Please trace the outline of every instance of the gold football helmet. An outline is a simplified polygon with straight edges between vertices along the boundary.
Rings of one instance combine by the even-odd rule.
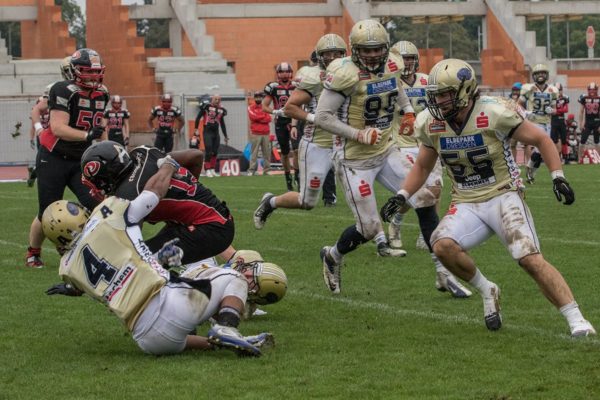
[[[374,20],[366,19],[355,24],[351,30],[350,35],[350,44],[353,62],[362,69],[366,70],[372,73],[378,73],[383,70],[389,54],[390,41],[388,33],[382,24]]]
[[[458,114],[462,109],[468,106],[470,100],[478,94],[478,87],[474,70],[467,62],[457,59],[447,59],[439,62],[433,67],[429,75],[426,91],[428,100],[428,108],[431,114],[438,120],[447,120],[452,118]]]
[[[321,69],[326,69],[330,62],[337,58],[346,56],[346,44],[342,37],[336,34],[330,33],[332,34],[327,34],[321,37],[317,43],[315,48],[316,58]]]
[[[414,75],[418,71],[419,67],[419,54],[418,49],[412,42],[406,41],[400,41],[392,46],[391,51],[402,56],[405,66],[401,76],[408,77]]]
[[[285,273],[277,264],[262,262],[254,262],[251,267],[253,279],[249,282],[248,301],[262,305],[275,303],[279,301],[285,296],[287,289],[287,278]]]
[[[61,60],[60,71],[61,71],[61,75],[64,80],[72,80],[75,78],[74,77],[71,65],[71,56],[67,56]]]
[[[541,64],[536,64],[532,69],[532,77],[534,81],[534,83],[539,84],[545,84],[549,78],[549,71],[548,67],[544,64],[539,63]]]
[[[42,217],[42,227],[44,235],[59,248],[67,248],[77,234],[81,232],[89,217],[88,211],[82,206],[76,203],[65,200],[59,200],[49,205],[45,210]]]

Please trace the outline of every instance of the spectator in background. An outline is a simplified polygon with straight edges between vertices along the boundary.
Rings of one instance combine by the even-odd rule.
[[[118,95],[114,95],[111,100],[111,108],[107,108],[104,112],[102,125],[106,127],[108,134],[108,140],[116,142],[124,146],[129,145],[129,122],[130,114],[127,109],[122,108],[122,98]]]
[[[262,102],[264,98],[264,92],[260,91],[254,94],[254,104],[248,105],[248,115],[251,123],[250,130],[251,155],[250,164],[248,171],[248,175],[254,175],[257,170],[257,158],[260,147],[262,153],[264,162],[263,169],[263,174],[268,174],[270,170],[270,156],[271,152],[270,143],[270,123],[272,119],[270,114],[264,111],[262,107]]]
[[[555,86],[559,92],[556,105],[556,112],[551,117],[551,139],[555,144],[559,155],[562,155],[562,159],[564,163],[568,163],[568,156],[567,133],[565,121],[565,115],[569,110],[569,97],[563,94],[563,89],[562,84],[556,82]]]
[[[181,115],[181,110],[177,107],[172,105],[173,101],[172,95],[167,93],[161,96],[161,106],[156,106],[151,110],[151,114],[148,120],[148,125],[150,128],[156,135],[154,145],[157,148],[167,153],[171,152],[173,148],[173,135],[180,132],[184,125],[184,121]],[[158,125],[155,130],[153,121],[158,118]],[[179,127],[176,127],[176,122],[179,121]]]
[[[205,160],[204,167],[207,177],[212,177],[216,176],[215,170],[217,159],[218,150],[220,145],[219,125],[225,139],[225,144],[228,144],[229,140],[224,119],[227,114],[227,110],[221,106],[221,95],[213,95],[209,104],[202,104],[196,118],[195,122],[194,131],[197,132],[201,119],[203,126],[203,136],[205,151]]]

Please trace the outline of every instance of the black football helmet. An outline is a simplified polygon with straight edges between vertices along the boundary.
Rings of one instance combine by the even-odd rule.
[[[133,163],[125,147],[113,141],[103,141],[94,144],[87,149],[82,156],[81,162],[82,174],[82,178],[88,181],[95,187],[108,195],[113,194],[121,180],[133,169]]]
[[[168,110],[172,107],[173,99],[172,95],[168,93],[166,93],[161,96],[161,107],[166,110]]]
[[[70,59],[70,65],[75,84],[83,88],[90,89],[94,89],[98,88],[102,85],[105,69],[105,67],[99,54],[94,49],[82,48],[74,52]]]
[[[293,74],[293,69],[290,64],[286,62],[282,62],[276,66],[276,70],[277,78],[280,83],[287,83],[292,80]]]

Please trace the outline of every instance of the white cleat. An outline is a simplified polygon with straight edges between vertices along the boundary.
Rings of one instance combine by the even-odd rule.
[[[384,257],[403,257],[407,255],[407,253],[405,250],[392,248],[388,243],[384,242],[377,244],[377,252],[379,256]]]
[[[425,241],[422,232],[417,239],[416,244],[416,249],[419,250],[424,250],[429,251],[429,249]]]
[[[481,293],[483,301],[484,309],[484,318],[487,329],[492,331],[499,330],[502,325],[502,317],[501,317],[499,300],[500,294],[500,290],[496,284],[491,283],[490,290],[486,293]]]
[[[451,273],[447,270],[440,270],[436,272],[436,280],[435,285],[437,290],[444,292],[449,291],[453,297],[460,298],[467,298],[471,296],[472,292],[460,283],[456,277]]]
[[[589,321],[584,319],[574,324],[571,330],[571,337],[576,338],[581,337],[594,336],[597,334],[596,331]]]
[[[321,249],[320,253],[320,257],[322,261],[323,267],[323,275],[324,281],[328,289],[334,294],[339,294],[341,291],[341,265],[336,263],[330,255],[331,246],[326,246]]]
[[[388,225],[388,236],[389,246],[395,249],[399,249],[402,248],[403,244],[401,238],[400,225],[397,225],[392,222]]]
[[[268,217],[274,210],[270,204],[270,200],[275,196],[271,193],[265,193],[261,199],[259,205],[255,211],[253,216],[254,224],[255,228],[258,230],[262,229],[266,223]]]

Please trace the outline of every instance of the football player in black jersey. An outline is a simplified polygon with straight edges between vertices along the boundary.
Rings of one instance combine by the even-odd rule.
[[[107,108],[104,113],[102,125],[106,127],[108,135],[108,140],[114,141],[126,147],[129,143],[129,122],[130,114],[128,110],[122,107],[122,100],[120,95],[114,95],[111,100],[111,108]]]
[[[99,54],[94,49],[82,48],[71,55],[69,66],[72,79],[56,82],[50,89],[48,103],[50,114],[50,127],[40,132],[40,147],[36,160],[36,166],[38,177],[38,215],[32,223],[29,235],[29,245],[26,258],[26,267],[40,268],[44,266],[41,256],[41,249],[44,238],[41,223],[41,216],[47,206],[56,201],[62,199],[66,186],[72,191],[86,208],[93,209],[99,202],[92,195],[89,188],[82,183],[80,164],[81,156],[94,140],[107,138],[101,124],[103,112],[109,101],[108,89],[103,85],[105,67]]]
[[[291,172],[291,167],[289,158],[290,148],[290,141],[291,119],[284,114],[283,109],[286,103],[295,87],[292,82],[293,70],[290,64],[285,61],[276,66],[277,81],[268,83],[264,88],[265,95],[262,105],[265,112],[272,114],[275,120],[275,129],[277,140],[280,146],[282,163],[285,174],[287,188],[290,192],[294,190]],[[299,180],[297,164],[297,158],[295,155],[294,160],[296,174],[294,178],[299,188]],[[293,151],[298,149],[298,140],[292,142]]]
[[[215,170],[217,159],[218,150],[220,145],[219,126],[225,139],[225,144],[228,144],[229,140],[225,123],[225,117],[227,114],[227,110],[221,106],[221,95],[213,95],[210,102],[202,104],[195,120],[194,131],[195,140],[198,142],[199,133],[198,132],[198,127],[202,119],[203,137],[205,152],[205,164],[204,166],[207,178],[216,176]]]
[[[172,95],[168,94],[161,95],[161,106],[156,106],[152,109],[148,120],[148,124],[150,128],[156,135],[154,146],[155,147],[162,150],[166,153],[169,153],[173,148],[173,136],[183,128],[184,122],[181,111],[178,107],[172,105],[173,101]],[[154,128],[154,119],[158,120],[157,129]],[[175,127],[178,120],[179,127]]]

